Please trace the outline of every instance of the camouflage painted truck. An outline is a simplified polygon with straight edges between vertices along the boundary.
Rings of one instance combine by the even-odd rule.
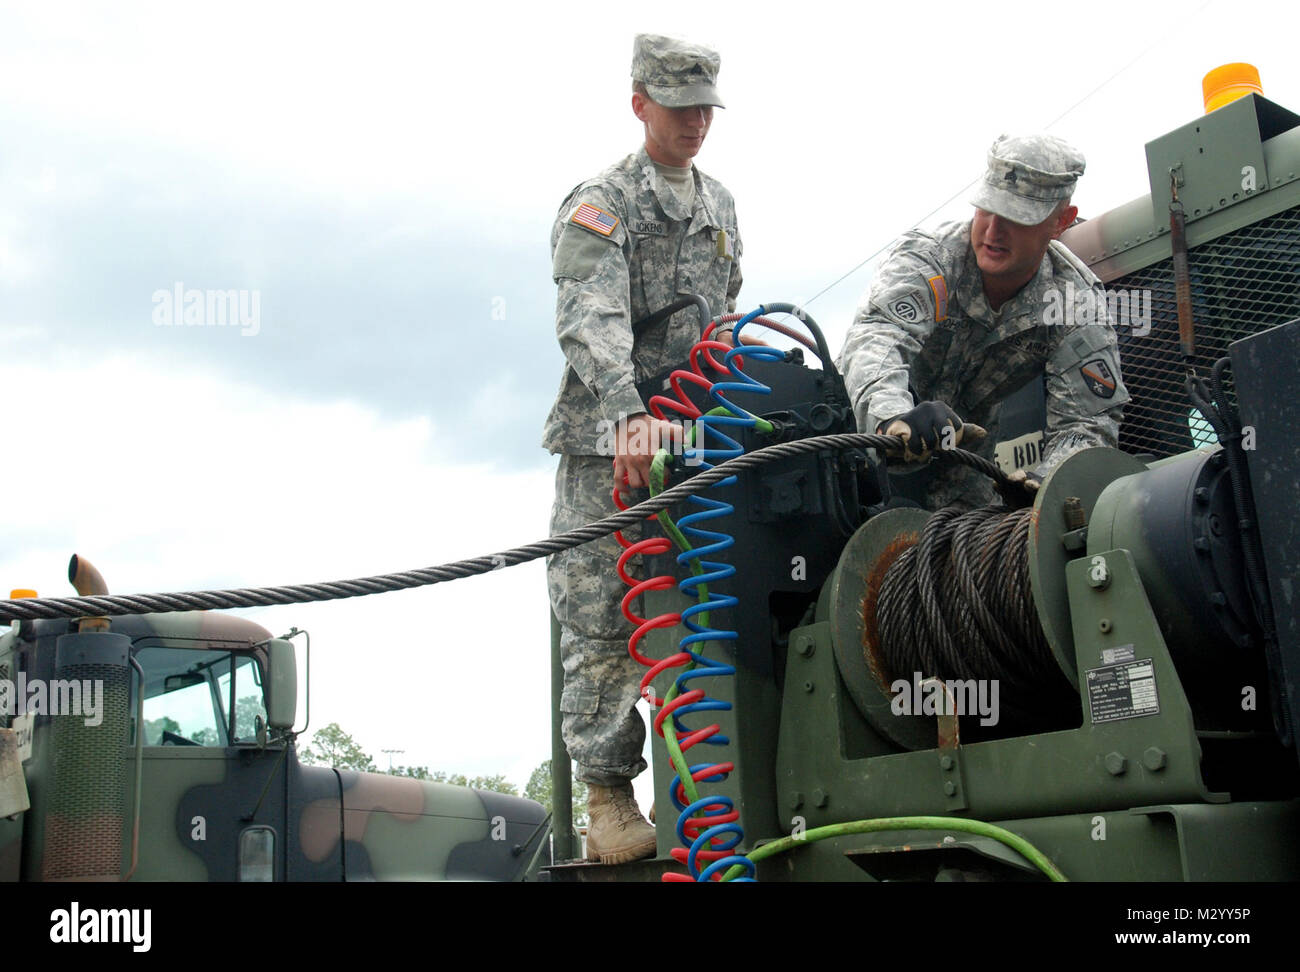
[[[10,685],[14,713],[0,718],[0,880],[270,881],[479,880],[531,880],[549,859],[549,816],[538,803],[516,797],[422,780],[302,764],[296,750],[298,668],[294,644],[241,617],[206,611],[118,616],[109,624],[101,619],[23,621],[0,636],[0,687]],[[108,593],[99,575],[84,559],[73,557],[68,576],[80,594]]]

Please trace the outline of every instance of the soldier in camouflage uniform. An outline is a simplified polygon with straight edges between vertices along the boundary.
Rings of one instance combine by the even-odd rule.
[[[649,465],[658,444],[676,431],[648,414],[635,383],[684,363],[703,326],[694,308],[634,334],[632,325],[687,293],[703,295],[715,315],[734,310],[741,279],[735,208],[730,192],[691,164],[711,124],[713,106],[722,106],[715,87],[720,58],[711,50],[657,35],[638,35],[634,44],[632,109],[646,130],[643,148],[575,188],[561,204],[552,235],[553,275],[558,287],[557,334],[567,361],[558,396],[545,425],[543,445],[560,456],[551,524],[552,534],[568,530],[613,513],[611,490],[625,475],[632,490],[647,485]],[[652,855],[656,836],[635,805],[630,780],[643,770],[644,721],[635,708],[643,669],[628,653],[627,640],[634,628],[622,617],[620,602],[627,589],[615,572],[620,548],[611,536],[549,558],[547,572],[551,603],[561,626],[564,685],[561,705],[564,740],[577,765],[577,778],[589,784],[588,858],[612,864]],[[636,529],[623,532],[630,541],[639,537]],[[624,494],[634,502],[644,494]]]
[[[1057,238],[1078,216],[1069,199],[1085,164],[1082,154],[1055,136],[1002,137],[990,148],[987,174],[972,200],[977,212],[972,220],[904,234],[886,257],[847,335],[840,362],[860,429],[906,436],[908,461],[928,458],[931,449],[960,443],[963,421],[983,426],[989,434],[977,451],[991,458],[998,435],[998,403],[1038,375],[1045,377],[1048,426],[1041,461],[1031,469],[1017,470],[1012,476],[1032,491],[1048,471],[1071,453],[1090,446],[1116,446],[1123,403],[1129,398],[1121,380],[1117,344],[1101,282]],[[959,500],[977,506],[994,499],[992,482],[974,471],[953,465],[937,470],[926,491],[926,505],[933,509]]]

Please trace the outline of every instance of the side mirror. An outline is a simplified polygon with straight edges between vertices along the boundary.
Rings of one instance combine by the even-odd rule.
[[[268,726],[274,729],[291,730],[296,718],[297,673],[295,649],[293,643],[284,639],[272,639],[266,643],[268,668],[264,684],[264,695]]]

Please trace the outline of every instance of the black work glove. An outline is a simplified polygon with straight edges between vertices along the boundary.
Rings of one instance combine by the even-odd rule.
[[[1008,507],[1016,509],[1032,505],[1042,482],[1042,476],[1022,470],[1018,470],[1008,476],[1008,481],[1005,485],[1000,483],[997,487],[999,493]]]
[[[945,446],[954,447],[962,441],[963,431],[967,428],[953,410],[943,401],[928,401],[916,405],[913,409],[882,422],[877,430],[880,434],[901,436],[904,440],[903,458],[908,462],[924,460],[934,450]],[[952,433],[945,432],[950,426]],[[969,426],[972,430],[979,427]]]

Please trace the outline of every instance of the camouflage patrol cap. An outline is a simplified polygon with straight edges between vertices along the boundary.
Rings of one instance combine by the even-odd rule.
[[[664,107],[685,107],[705,105],[725,107],[715,87],[721,57],[714,50],[662,35],[640,34],[635,37],[631,76],[633,80],[643,83],[650,98]]]
[[[1064,140],[1050,135],[1013,136],[1002,135],[994,142],[988,153],[988,171],[970,201],[976,207],[1022,225],[1037,225],[1047,219],[1060,201],[1071,197],[1079,176],[1084,173],[1085,159],[1080,152]]]

